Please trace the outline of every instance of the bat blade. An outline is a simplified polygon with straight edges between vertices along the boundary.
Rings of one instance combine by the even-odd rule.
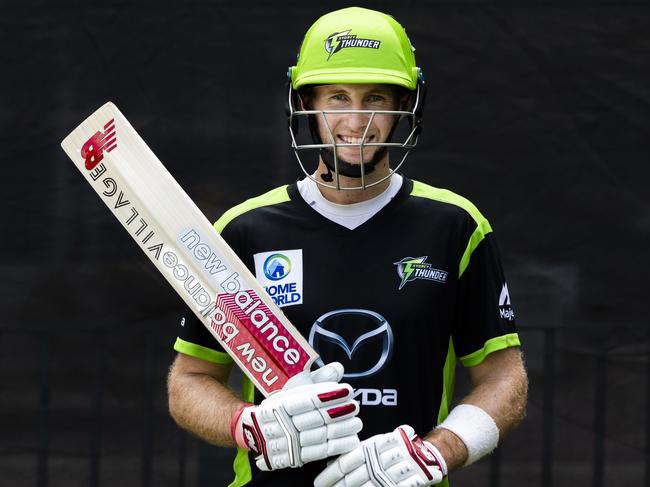
[[[303,337],[288,320],[251,273],[196,206],[114,104],[109,102],[97,110],[64,139],[61,146],[92,187],[160,272],[255,385],[266,396],[282,388],[289,379],[310,368],[318,356]]]

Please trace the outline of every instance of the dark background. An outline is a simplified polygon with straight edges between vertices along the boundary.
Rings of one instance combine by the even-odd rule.
[[[62,151],[58,143],[89,114],[108,100],[114,101],[211,221],[232,204],[297,178],[300,171],[290,150],[284,112],[285,74],[309,25],[322,13],[348,5],[340,2],[156,2],[1,1],[0,6],[0,131],[2,179],[0,262],[2,273],[0,337],[0,485],[225,485],[230,477],[230,452],[205,446],[180,432],[167,415],[164,382],[179,316],[180,301],[123,231]],[[647,188],[650,145],[650,8],[646,2],[573,1],[403,2],[357,2],[393,14],[407,29],[429,86],[423,137],[404,167],[405,174],[469,197],[490,220],[499,240],[532,381],[527,421],[505,441],[497,457],[458,474],[452,485],[601,485],[650,486],[648,444],[648,246],[650,242],[650,200]]]

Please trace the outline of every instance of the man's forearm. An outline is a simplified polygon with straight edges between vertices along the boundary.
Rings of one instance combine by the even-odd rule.
[[[509,374],[502,377],[487,378],[479,384],[462,400],[460,404],[470,404],[480,407],[492,417],[498,427],[500,438],[503,438],[524,419],[527,400],[528,383],[526,375],[522,368],[521,372]]]
[[[243,403],[228,387],[208,375],[196,373],[175,373],[171,372],[169,378],[168,388],[169,392],[169,407],[170,413],[178,425],[210,443],[221,446],[236,446],[230,432],[230,424],[233,414]]]
[[[520,423],[525,414],[528,385],[527,376],[518,349],[512,349],[488,358],[485,365],[474,369],[472,375],[474,386],[471,392],[461,400],[461,404],[469,404],[479,407],[493,419],[499,432],[499,439],[503,438],[513,428]],[[459,468],[467,461],[468,451],[462,440],[451,431],[443,428],[436,428],[424,438],[437,447],[446,461],[450,472]]]

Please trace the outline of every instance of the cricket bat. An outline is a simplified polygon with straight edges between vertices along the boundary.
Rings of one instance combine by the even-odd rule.
[[[305,339],[288,320],[251,273],[218,233],[113,103],[108,102],[91,115],[62,141],[62,147],[88,182],[161,273],[265,397],[282,388],[289,379],[309,369],[318,356]]]

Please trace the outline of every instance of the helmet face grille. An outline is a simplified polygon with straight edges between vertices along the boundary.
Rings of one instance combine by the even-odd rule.
[[[366,189],[384,181],[399,169],[406,159],[410,150],[416,146],[420,130],[421,112],[421,104],[423,100],[423,88],[418,84],[409,110],[295,110],[300,104],[299,95],[289,86],[288,100],[289,126],[291,145],[300,166],[306,176],[323,186],[346,190]],[[367,122],[363,136],[353,142],[348,143],[335,138],[327,119],[332,115],[354,115],[366,118]],[[394,116],[395,122],[386,141],[379,142],[368,140],[367,133],[376,116]],[[372,174],[376,165],[387,156],[388,161],[398,161],[381,179],[366,177]],[[313,177],[321,160],[330,171],[325,177],[317,178]],[[341,186],[340,181],[341,176],[358,179],[358,185],[350,186]],[[358,149],[353,163],[349,162],[341,155],[341,151],[354,152],[349,149]],[[318,125],[322,128],[319,132]]]

